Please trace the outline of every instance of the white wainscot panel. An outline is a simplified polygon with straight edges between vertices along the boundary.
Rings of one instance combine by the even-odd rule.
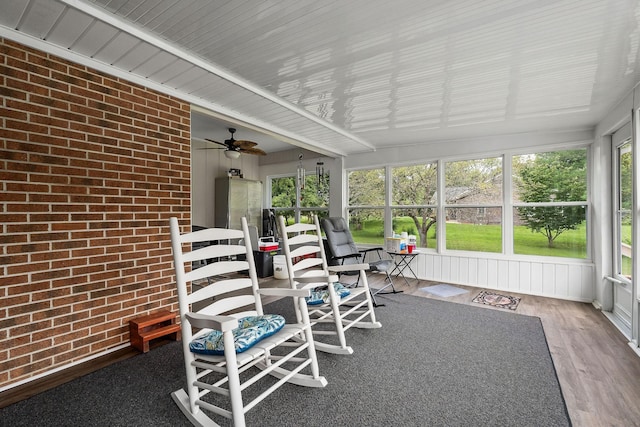
[[[495,281],[500,289],[511,289],[510,283],[509,276],[509,265],[507,260],[496,260],[496,272],[497,276]],[[491,284],[491,277],[489,282]]]
[[[433,274],[437,277],[442,277],[442,267],[441,269],[442,261],[442,257],[437,256],[433,256],[432,258],[432,262]]]
[[[450,265],[449,276],[448,281],[458,283],[460,279],[460,259],[457,257],[450,257]],[[445,279],[442,280],[445,281]]]
[[[486,287],[489,282],[488,271],[488,259],[477,258],[477,263],[476,280],[479,285]],[[495,287],[495,281],[490,283],[493,283]]]
[[[535,263],[530,263],[530,282],[531,286],[530,290],[532,294],[537,295],[543,295],[543,264],[538,262],[533,262]]]
[[[458,283],[469,283],[469,259],[467,258],[459,258],[459,266],[460,270],[459,279]]]
[[[537,259],[533,261],[484,258],[477,256],[460,256],[440,255],[435,253],[421,253],[414,261],[416,272],[421,279],[445,282],[499,290],[506,290],[511,292],[588,302],[592,302],[594,298],[594,264],[568,261],[560,261],[553,259],[548,262]]]
[[[524,293],[532,293],[531,286],[531,264],[533,263],[527,262],[518,262],[519,271],[518,277],[513,284],[515,286],[517,285],[520,291]]]
[[[560,265],[556,264],[556,286],[555,293],[561,296],[568,296],[569,292],[569,280],[570,282],[569,274],[569,270],[568,265]]]
[[[441,264],[441,272],[440,276],[442,281],[452,281],[451,274],[451,258],[453,257],[442,257],[440,258]]]

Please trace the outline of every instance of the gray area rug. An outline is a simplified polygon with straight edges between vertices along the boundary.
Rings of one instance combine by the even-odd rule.
[[[347,337],[354,350],[353,356],[339,356],[319,353],[321,372],[329,383],[325,389],[310,389],[286,384],[247,414],[247,424],[255,426],[367,426],[391,425],[414,426],[563,426],[571,425],[539,318],[425,298],[397,294],[384,296],[386,306],[377,309],[377,316],[384,326],[380,329],[366,330],[349,329]],[[0,410],[0,426],[181,426],[189,424],[170,397],[171,392],[183,386],[184,373],[180,343],[173,342],[108,367]],[[284,311],[282,302],[278,301],[269,306],[271,312]]]

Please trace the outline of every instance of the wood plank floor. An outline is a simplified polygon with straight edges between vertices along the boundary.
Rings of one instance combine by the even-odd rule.
[[[605,317],[590,304],[509,293],[507,294],[522,297],[516,313],[540,317],[573,425],[581,427],[616,426],[640,426],[640,357],[629,347],[625,338]],[[101,359],[100,363],[93,361],[16,388],[0,394],[1,407],[25,398],[114,362],[138,354],[133,350],[125,350]],[[439,299],[462,304],[471,304],[491,310],[495,308],[471,302],[482,289],[458,285],[454,286],[470,291],[464,294],[443,299],[425,292],[420,289],[437,283],[410,279],[408,285],[396,279],[397,289],[414,296]],[[261,279],[261,286],[287,286],[287,280]],[[375,288],[384,282],[384,275],[370,275],[370,284]],[[384,303],[384,295],[378,297],[379,303]]]
[[[640,358],[628,345],[626,339],[604,315],[590,304],[505,292],[497,292],[522,297],[515,313],[540,317],[571,419],[574,426],[640,426]],[[414,296],[439,299],[496,310],[505,310],[471,302],[482,289],[458,285],[454,286],[470,291],[461,295],[445,298],[434,296],[420,289],[437,283],[410,279],[408,286],[401,280],[394,280],[397,289]],[[370,278],[370,285],[374,288],[383,281],[383,275],[377,275]],[[384,303],[384,296],[378,296],[379,303]]]

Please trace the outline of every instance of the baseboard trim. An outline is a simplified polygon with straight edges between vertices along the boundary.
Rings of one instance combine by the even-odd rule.
[[[22,382],[10,385],[5,389],[0,392],[0,408],[5,407],[75,379],[119,361],[135,356],[140,353],[128,344],[116,348],[92,358],[85,359],[72,365],[68,365],[55,371],[50,371],[40,376],[31,378]]]

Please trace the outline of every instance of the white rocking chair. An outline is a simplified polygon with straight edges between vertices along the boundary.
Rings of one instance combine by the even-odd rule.
[[[312,290],[312,295],[308,299],[308,311],[313,325],[330,323],[335,326],[330,329],[314,327],[313,332],[316,342],[316,350],[336,354],[353,354],[353,349],[346,343],[345,332],[352,327],[363,328],[380,328],[381,324],[376,320],[374,306],[365,272],[370,268],[367,263],[344,266],[328,266],[320,228],[317,216],[314,215],[314,224],[295,223],[287,226],[284,216],[278,216],[279,225],[287,267],[287,272],[291,288]],[[339,283],[337,272],[360,270],[361,286],[346,288]],[[318,340],[318,336],[337,336],[337,343],[324,340]],[[299,317],[305,313],[296,311]]]
[[[234,426],[245,426],[245,413],[286,382],[309,387],[324,387],[328,382],[320,375],[307,308],[304,297],[310,294],[308,290],[276,289],[259,289],[257,277],[246,219],[242,217],[242,230],[212,228],[181,234],[177,218],[170,218],[170,227],[179,303],[187,388],[174,391],[171,396],[189,420],[195,425],[218,425],[211,416],[216,415],[233,420]],[[297,324],[284,324],[284,318],[276,315],[263,315],[261,295],[292,297],[299,317]],[[242,402],[246,388],[261,384],[267,388],[250,402]],[[280,379],[272,385],[259,382],[268,374]],[[186,250],[196,242],[212,242],[213,244],[190,251]],[[209,260],[203,267],[192,269],[192,263]],[[193,282],[204,284],[202,288],[196,290]],[[200,310],[192,311],[191,306],[199,306]],[[244,244],[235,243],[244,238]]]

